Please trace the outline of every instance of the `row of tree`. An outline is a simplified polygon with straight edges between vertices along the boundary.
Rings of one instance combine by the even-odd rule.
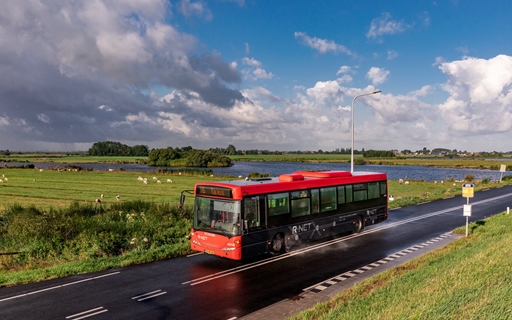
[[[148,165],[155,166],[169,166],[176,165],[190,167],[228,167],[232,165],[231,159],[227,156],[215,153],[211,151],[191,149],[191,147],[181,148],[175,148],[169,147],[164,149],[154,149],[149,153],[148,160]]]
[[[121,143],[119,142],[106,141],[102,142],[98,142],[94,143],[92,147],[88,151],[89,156],[136,156],[147,157],[149,154],[149,150],[147,146],[143,145],[136,145],[132,147]]]
[[[363,157],[368,158],[386,158],[395,157],[395,153],[393,151],[385,150],[368,150],[363,153]]]

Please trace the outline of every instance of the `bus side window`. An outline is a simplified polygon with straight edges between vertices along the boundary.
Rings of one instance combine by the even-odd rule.
[[[296,217],[303,216],[311,214],[310,201],[310,193],[306,190],[301,190],[303,191],[299,191],[291,192],[291,203],[292,207],[291,214],[292,212],[292,217]]]
[[[346,194],[346,203],[351,203],[353,200],[352,185],[347,185],[345,186]]]
[[[273,216],[290,213],[289,212],[289,197],[288,193],[280,193],[278,194],[272,194],[268,195],[268,214],[269,216]]]
[[[380,198],[380,191],[379,182],[372,182],[368,183],[368,198],[371,199],[375,199]]]
[[[353,189],[354,201],[361,201],[366,200],[368,199],[368,195],[367,191],[368,187],[367,183],[362,183],[358,184],[354,184],[353,186]]]
[[[317,189],[312,189],[311,192],[312,211],[312,213],[319,213],[320,211],[320,203],[319,190]]]
[[[345,186],[339,186],[337,187],[338,191],[338,204],[344,204],[346,202],[345,199]]]
[[[248,228],[259,227],[261,224],[261,218],[260,201],[259,197],[254,197],[256,198],[248,198],[244,199],[244,218],[247,222],[247,226]]]
[[[387,185],[385,181],[381,181],[380,184],[380,189],[381,189],[380,193],[382,196],[386,196],[387,194]]]
[[[331,211],[332,210],[336,210],[337,206],[336,205],[336,191],[335,187],[330,187],[326,188],[321,188],[320,190],[321,208],[321,212]]]

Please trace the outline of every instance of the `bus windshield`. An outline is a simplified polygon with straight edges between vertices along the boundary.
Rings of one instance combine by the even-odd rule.
[[[223,200],[201,197],[196,197],[194,209],[194,228],[212,232],[216,231],[226,235],[241,235],[241,230],[240,223],[241,205],[240,201],[227,200]]]

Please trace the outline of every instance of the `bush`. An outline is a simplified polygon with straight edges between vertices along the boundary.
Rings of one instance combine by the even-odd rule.
[[[33,206],[25,207],[14,205],[0,215],[0,244],[1,252],[24,252],[19,255],[3,255],[0,261],[0,269],[36,268],[70,261],[88,261],[93,259],[120,256],[131,252],[159,250],[161,246],[186,245],[191,226],[192,216],[192,209],[179,210],[178,206],[167,204],[156,204],[144,201],[113,203],[110,207],[97,210],[90,204],[81,205],[76,202],[64,209],[44,211]]]
[[[472,174],[466,174],[465,178],[463,179],[467,182],[472,182],[475,178],[476,177]]]

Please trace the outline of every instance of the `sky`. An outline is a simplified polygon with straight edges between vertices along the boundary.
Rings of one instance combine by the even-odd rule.
[[[330,151],[351,146],[352,108],[354,103],[355,150],[413,150],[441,148],[474,151],[512,151],[512,7],[509,0],[478,1],[474,0],[398,1],[213,0],[209,1],[179,0],[175,1],[155,0],[3,0],[0,12],[0,150],[21,151],[85,151],[98,141],[117,141],[131,146],[141,144],[154,148],[190,146],[197,149],[224,148],[231,144],[238,150],[256,149],[274,151],[316,150]],[[377,94],[354,97],[381,89]]]

